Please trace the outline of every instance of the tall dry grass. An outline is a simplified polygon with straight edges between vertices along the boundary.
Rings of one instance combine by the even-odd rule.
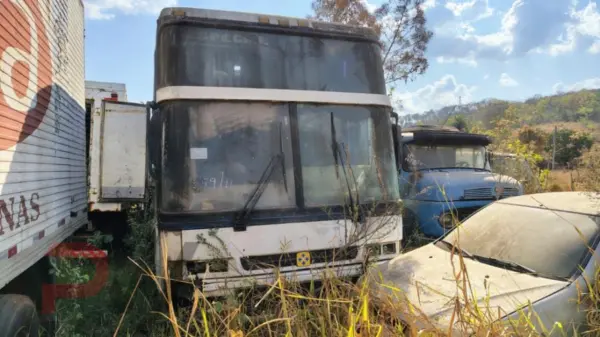
[[[350,282],[334,277],[332,272],[318,287],[315,283],[302,285],[278,274],[275,282],[265,290],[250,290],[219,300],[206,298],[200,290],[195,289],[190,306],[180,310],[173,305],[173,295],[170,287],[161,285],[162,279],[144,266],[137,264],[139,268],[144,270],[145,276],[153,280],[161,293],[166,309],[155,313],[156,317],[167,322],[170,331],[157,333],[150,336],[204,337],[223,336],[239,337],[252,336],[342,336],[346,337],[391,336],[566,336],[565,328],[569,323],[557,323],[550,327],[543,327],[543,332],[536,331],[534,326],[539,321],[534,313],[524,313],[514,322],[501,322],[497,308],[492,308],[487,305],[488,300],[475,300],[463,258],[458,251],[453,251],[456,280],[456,293],[448,302],[453,305],[450,328],[443,328],[419,309],[419,305],[408,301],[403,291],[392,284],[381,283],[379,275],[375,269],[357,283]],[[585,334],[589,336],[600,336],[600,291],[591,291],[582,295],[583,301],[596,303],[588,316],[592,328]],[[123,335],[118,325],[113,336]],[[126,306],[122,319],[131,314]]]
[[[125,287],[116,285],[128,291],[120,293],[119,314],[104,321],[106,336],[142,336],[163,337],[168,336],[185,337],[196,336],[200,337],[225,336],[237,337],[256,336],[341,336],[349,337],[388,336],[535,336],[554,334],[560,336],[564,335],[569,322],[561,322],[549,327],[544,327],[545,332],[535,331],[536,315],[523,313],[517,321],[507,324],[500,322],[498,314],[483,301],[477,300],[471,290],[471,281],[460,252],[454,252],[455,293],[448,301],[453,307],[451,328],[441,328],[419,308],[418,303],[409,303],[402,289],[390,284],[382,284],[376,271],[355,283],[334,276],[333,270],[326,271],[328,278],[322,283],[299,284],[274,271],[276,281],[265,289],[251,289],[218,299],[206,298],[200,290],[195,288],[190,299],[191,305],[185,308],[176,307],[171,282],[170,276],[163,256],[162,278],[154,273],[154,268],[136,259],[134,263],[140,274]],[[576,188],[584,190],[600,190],[600,152],[597,147],[586,153],[574,179]],[[587,327],[582,335],[600,337],[600,290],[597,286],[582,290],[579,301],[585,304],[581,309],[587,311]],[[151,298],[164,306],[160,309],[140,294],[144,280],[150,280],[158,291],[158,297]],[[150,329],[136,331],[134,326],[148,322],[132,324],[127,322],[150,315],[153,322]],[[144,243],[142,255],[146,255],[152,245],[151,232],[136,237],[133,241]],[[67,335],[87,336],[85,330]],[[150,228],[144,223],[138,226],[143,230]],[[600,281],[600,270],[596,276],[595,285]],[[116,308],[95,304],[96,308]],[[78,312],[86,322],[85,313]],[[384,293],[373,289],[385,289]],[[123,272],[131,274],[130,269]]]
[[[190,299],[191,305],[184,308],[176,307],[171,283],[182,280],[170,280],[169,270],[163,267],[161,273],[164,278],[155,274],[153,268],[138,260],[133,263],[140,272],[136,282],[120,300],[122,304],[117,320],[105,321],[105,334],[93,334],[97,336],[144,336],[161,337],[172,336],[183,337],[196,336],[200,337],[225,336],[237,337],[254,336],[343,336],[347,337],[388,336],[539,336],[544,335],[533,328],[538,320],[534,314],[523,313],[518,320],[507,324],[499,321],[500,316],[496,308],[490,308],[485,294],[483,299],[472,292],[471,280],[460,251],[453,250],[454,284],[454,294],[447,299],[452,311],[450,328],[440,327],[437,322],[422,311],[418,303],[408,302],[403,290],[392,284],[383,283],[376,269],[370,269],[368,276],[355,283],[336,277],[333,270],[326,271],[326,280],[320,284],[315,282],[302,285],[274,271],[276,281],[265,289],[251,289],[218,299],[206,298],[200,290],[195,289]],[[584,329],[586,336],[600,336],[600,289],[593,287],[583,290],[579,301],[586,304],[582,308],[587,311],[589,328]],[[161,302],[164,308],[158,308],[157,303],[143,307],[138,304],[143,281],[151,280],[160,295],[151,300]],[[135,331],[135,327],[125,322],[139,320],[138,316],[149,316],[154,323],[149,331]],[[549,327],[544,327],[546,336],[565,336],[569,322],[561,322]],[[90,336],[83,331],[75,335]],[[160,265],[166,266],[166,255]],[[596,285],[600,275],[600,271],[596,276]]]

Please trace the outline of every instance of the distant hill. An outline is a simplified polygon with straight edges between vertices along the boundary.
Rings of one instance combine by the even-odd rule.
[[[547,96],[537,95],[522,102],[493,99],[488,99],[478,102],[445,107],[438,110],[432,110],[419,114],[404,115],[400,117],[402,125],[427,124],[444,125],[454,116],[461,115],[472,125],[477,125],[486,129],[491,127],[495,119],[502,117],[508,108],[519,117],[522,125],[534,125],[564,123],[574,126],[578,125],[590,129],[596,129],[600,120],[600,89],[595,90],[584,90]]]

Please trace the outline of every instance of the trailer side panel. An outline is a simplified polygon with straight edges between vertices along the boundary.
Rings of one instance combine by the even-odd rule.
[[[0,1],[0,271],[0,289],[44,256],[51,247],[61,242],[87,221],[86,152],[84,66],[84,10],[81,1],[59,0]]]

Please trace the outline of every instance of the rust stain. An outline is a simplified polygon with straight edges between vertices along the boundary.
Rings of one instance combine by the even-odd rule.
[[[26,0],[20,4],[10,1],[0,1],[0,65],[4,70],[9,69],[4,74],[0,71],[0,116],[11,120],[10,126],[12,130],[4,129],[0,130],[0,150],[5,150],[24,140],[39,127],[49,107],[52,93],[52,57],[50,45],[40,6],[48,1]]]

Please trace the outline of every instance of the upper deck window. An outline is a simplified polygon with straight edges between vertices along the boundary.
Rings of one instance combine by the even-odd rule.
[[[380,94],[386,94],[379,46],[375,43],[364,40],[346,40],[309,36],[291,35],[230,29],[220,29],[189,25],[167,25],[160,29],[157,50],[157,89],[169,86],[212,86],[327,91]]]

